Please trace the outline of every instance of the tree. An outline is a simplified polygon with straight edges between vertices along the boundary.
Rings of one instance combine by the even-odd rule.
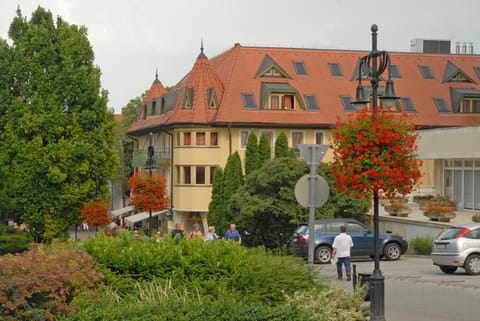
[[[228,157],[223,176],[222,197],[222,201],[221,211],[219,212],[215,222],[213,223],[216,225],[216,229],[218,233],[223,234],[227,230],[229,225],[233,219],[233,214],[230,210],[230,204],[232,195],[243,185],[244,181],[241,160],[238,152],[235,152]]]
[[[247,175],[253,171],[259,168],[258,151],[258,140],[256,135],[253,130],[251,130],[249,135],[247,141],[245,156],[245,175]]]
[[[365,109],[357,113],[344,122],[338,122],[333,135],[334,161],[331,167],[331,173],[337,183],[337,188],[347,193],[360,198],[378,196],[380,189],[387,197],[392,197],[396,194],[408,194],[421,176],[420,167],[422,162],[416,158],[416,138],[415,127],[408,116],[400,113],[386,112],[378,108],[372,111]]]
[[[213,182],[212,187],[211,198],[211,202],[209,203],[209,207],[208,220],[210,225],[217,226],[217,231],[219,226],[224,226],[228,223],[223,221],[224,218],[222,214],[225,209],[223,193],[223,186],[224,182],[223,175],[223,171],[221,167],[216,167],[214,171]]]
[[[268,139],[264,133],[263,132],[260,136],[258,150],[258,156],[259,168],[263,166],[264,163],[271,159],[271,147]]]
[[[308,219],[307,210],[297,202],[294,193],[295,185],[299,178],[308,172],[307,164],[302,160],[283,157],[269,161],[259,170],[246,177],[246,183],[233,195],[230,209],[234,216],[234,222],[245,235],[241,237],[243,243],[249,246],[264,246],[271,249],[280,248],[285,244],[297,224]]]
[[[69,24],[58,17],[55,24],[50,12],[38,7],[28,22],[19,9],[10,26],[9,33],[12,45],[8,49],[11,54],[3,72],[8,76],[0,78],[0,88],[9,87],[6,109],[0,121],[4,126],[0,132],[0,148],[2,152],[0,167],[10,169],[1,173],[1,180],[12,184],[0,186],[2,194],[8,199],[9,212],[18,214],[18,219],[26,224],[37,242],[48,241],[61,234],[80,219],[83,203],[91,199],[95,190],[97,175],[99,180],[101,197],[108,196],[109,190],[107,181],[118,165],[118,159],[113,148],[113,132],[114,120],[113,113],[107,109],[107,92],[101,89],[99,68],[93,65],[94,53],[88,40],[86,28]]]
[[[288,146],[288,139],[285,133],[282,130],[278,136],[275,142],[275,148],[274,152],[275,154],[275,158],[284,157],[295,157],[294,153],[293,152]]]

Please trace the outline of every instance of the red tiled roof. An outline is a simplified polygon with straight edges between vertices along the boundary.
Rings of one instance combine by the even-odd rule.
[[[148,102],[156,98],[158,98],[160,97],[167,92],[162,83],[157,79],[155,79],[147,93],[145,97],[144,102]]]
[[[344,117],[348,114],[343,106],[340,96],[350,96],[354,99],[357,82],[351,80],[359,58],[369,53],[360,51],[282,48],[244,47],[236,44],[233,48],[210,60],[199,56],[192,69],[173,90],[181,90],[175,109],[162,117],[155,117],[157,123],[138,121],[129,131],[133,132],[150,126],[173,125],[182,123],[229,124],[256,124],[260,126],[285,126],[328,127],[334,124],[338,117]],[[397,96],[410,98],[416,110],[414,122],[421,127],[471,126],[480,125],[480,113],[439,113],[433,98],[444,98],[451,109],[450,88],[472,88],[480,91],[480,76],[476,74],[474,67],[480,67],[480,55],[470,55],[406,53],[390,52],[391,63],[397,66],[401,77],[393,79]],[[319,111],[297,110],[265,110],[260,108],[263,82],[273,83],[277,82],[286,83],[298,91],[304,101],[304,95],[315,95],[319,107]],[[255,77],[266,55],[267,55],[292,78]],[[477,83],[441,83],[449,60],[452,63]],[[207,91],[210,86],[215,89],[220,106],[217,110],[208,108]],[[194,87],[194,101],[191,109],[182,108],[186,88]],[[252,93],[255,101],[256,109],[245,109],[241,93]],[[434,80],[424,79],[419,69],[419,65],[429,66],[434,76]],[[293,61],[304,63],[308,75],[296,75]],[[344,76],[332,76],[328,63],[338,63]],[[366,88],[370,83],[364,80],[363,84]],[[387,78],[386,71],[382,78]]]

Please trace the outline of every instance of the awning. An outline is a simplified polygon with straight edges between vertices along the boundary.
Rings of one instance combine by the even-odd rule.
[[[131,225],[131,226],[138,222],[140,222],[149,219],[149,212],[142,212],[137,214],[126,217],[125,218],[124,220],[127,225]],[[154,212],[152,212],[152,217],[155,217],[165,213],[169,210],[167,208],[166,210]]]
[[[128,213],[134,211],[134,206],[127,206],[129,207],[119,208],[121,209],[112,210],[111,213],[112,217],[118,217],[120,216]]]

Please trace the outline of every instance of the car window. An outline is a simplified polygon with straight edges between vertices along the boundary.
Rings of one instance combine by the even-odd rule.
[[[437,239],[442,240],[446,240],[455,239],[456,236],[458,232],[459,232],[464,228],[458,227],[450,227],[441,232],[437,238]]]
[[[474,230],[470,232],[463,236],[466,238],[473,239],[480,239],[480,229],[475,229],[477,230]]]
[[[364,234],[364,233],[368,232],[368,229],[367,229],[363,226],[356,223],[347,223],[347,233],[360,233]]]
[[[314,226],[315,232],[324,232],[325,228],[325,224],[315,224],[315,228]]]
[[[307,232],[307,225],[301,225],[296,231],[296,232],[298,235],[302,235],[305,234],[306,230]]]
[[[326,224],[326,228],[325,232],[330,233],[340,233],[340,226],[342,226],[346,224],[343,222],[331,222]]]

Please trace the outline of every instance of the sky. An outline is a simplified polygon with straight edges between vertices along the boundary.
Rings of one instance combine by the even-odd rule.
[[[409,52],[411,39],[429,39],[450,40],[453,48],[456,42],[474,43],[474,54],[480,54],[480,0],[383,0],[202,0],[134,0],[1,0],[0,5],[0,38],[8,40],[8,29],[19,5],[23,15],[30,19],[32,12],[39,6],[51,11],[54,17],[61,16],[67,23],[87,26],[89,39],[95,54],[95,63],[102,71],[101,86],[109,92],[109,107],[121,114],[121,108],[150,88],[158,69],[158,79],[166,86],[173,86],[191,69],[199,53],[202,39],[205,54],[210,58],[229,50],[236,43],[246,46],[259,46],[301,48],[371,50],[370,25],[378,24],[378,50]]]

